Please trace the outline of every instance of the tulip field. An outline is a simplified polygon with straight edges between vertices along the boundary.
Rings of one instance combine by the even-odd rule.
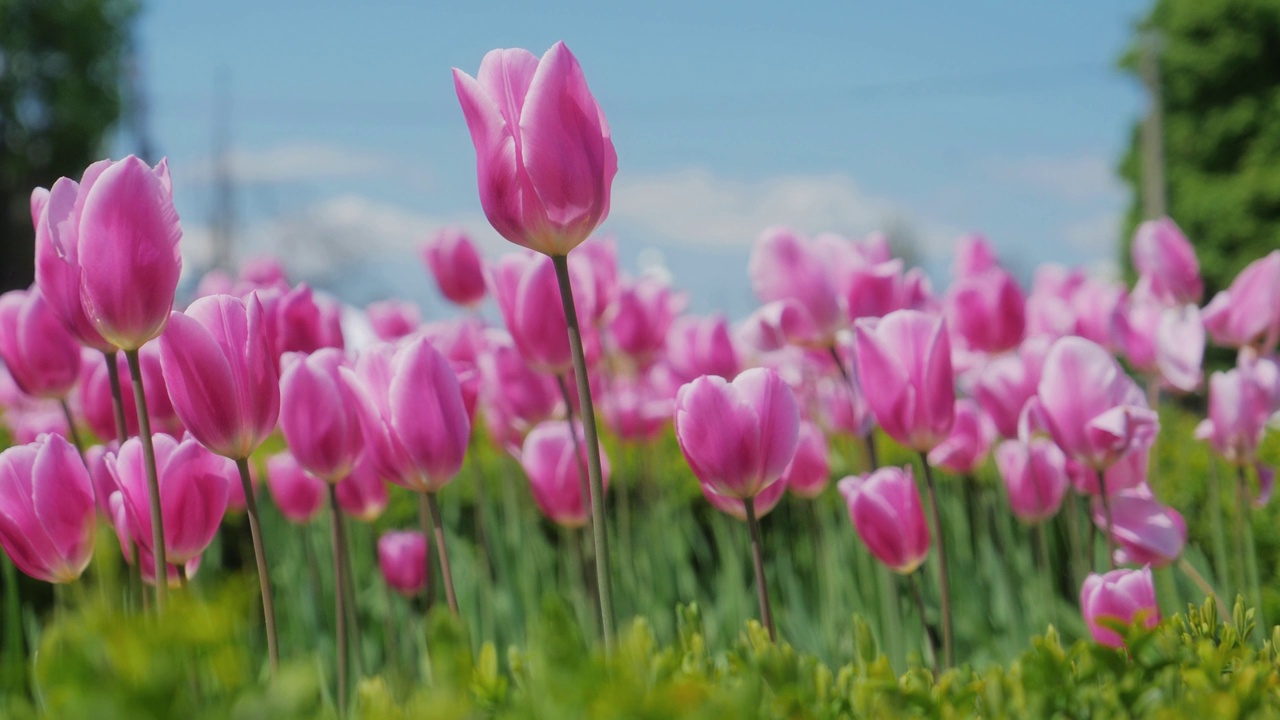
[[[760,307],[746,318],[689,314],[686,295],[660,274],[629,275],[618,268],[619,239],[601,235],[619,162],[607,122],[574,55],[560,42],[540,58],[524,50],[493,50],[474,74],[453,70],[462,119],[475,146],[480,205],[509,250],[486,257],[463,231],[446,227],[422,245],[423,276],[455,310],[433,319],[395,297],[358,309],[291,279],[279,259],[259,258],[183,285],[182,231],[166,161],[104,160],[31,194],[36,284],[0,297],[0,412],[0,718],[447,718],[1280,717],[1280,516],[1271,498],[1280,451],[1280,250],[1249,261],[1228,289],[1206,293],[1192,239],[1169,217],[1141,223],[1131,244],[1135,277],[1128,283],[1046,264],[1023,285],[978,234],[956,240],[949,281],[939,287],[895,255],[885,237],[806,236],[785,227],[761,228],[746,268]]]

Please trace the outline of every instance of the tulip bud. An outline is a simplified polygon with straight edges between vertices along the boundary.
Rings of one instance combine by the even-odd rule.
[[[428,540],[422,533],[413,531],[388,531],[379,538],[378,545],[379,567],[388,586],[407,597],[412,597],[422,592],[427,584],[427,560]]]
[[[302,467],[327,482],[336,483],[349,473],[364,447],[364,439],[359,412],[359,402],[349,380],[341,375],[340,370],[344,365],[342,352],[333,348],[325,348],[308,355],[294,354],[286,357],[286,367],[281,377],[280,427],[294,456]]]
[[[740,521],[746,522],[745,502],[741,499],[716,493],[709,484],[699,482],[704,497],[718,510],[735,518]],[[774,509],[780,501],[788,487],[785,479],[781,479],[760,492],[754,499],[754,511],[757,519],[762,518]]]
[[[828,460],[828,448],[825,436],[817,426],[807,421],[802,421],[799,426],[798,439],[795,455],[783,474],[779,484],[785,484],[793,494],[805,498],[817,498],[826,487],[830,479],[830,468]]]
[[[1060,449],[1047,438],[1039,437],[1025,442],[1014,440],[1007,441],[998,446],[995,453],[996,463],[1008,494],[1011,510],[1023,522],[1034,524],[1050,518],[1058,512],[1069,487],[1067,459]]]
[[[1160,302],[1168,306],[1188,304],[1198,304],[1203,293],[1203,283],[1200,276],[1200,270],[1194,249],[1179,227],[1169,217],[1163,217],[1143,222],[1136,230],[1131,249],[1131,254],[1134,266],[1140,276],[1148,280],[1153,293]]]
[[[721,314],[699,318],[686,316],[676,319],[671,326],[667,346],[667,360],[673,373],[684,383],[704,375],[715,375],[730,381],[735,378],[740,368],[739,358],[730,334],[727,320]]]
[[[439,232],[423,246],[422,255],[424,262],[436,281],[442,295],[452,303],[465,307],[473,307],[482,302],[486,294],[483,260],[466,233],[458,228],[445,228]]]
[[[548,421],[534,428],[525,439],[520,455],[520,463],[529,479],[534,499],[542,513],[554,522],[565,527],[576,528],[584,526],[590,513],[590,503],[583,496],[587,458],[585,451],[585,441],[581,425],[575,423],[572,430],[577,436],[576,444],[568,423],[559,421]],[[600,451],[602,478],[606,492],[611,469],[602,447]],[[575,458],[575,445],[581,449]]]
[[[1263,353],[1271,351],[1280,339],[1280,250],[1276,250],[1246,266],[1226,290],[1219,292],[1203,310],[1203,323],[1216,344],[1231,347],[1255,347]]]
[[[1124,646],[1123,638],[1113,630],[1103,626],[1099,621],[1104,619],[1122,624],[1139,622],[1149,629],[1156,627],[1161,620],[1150,567],[1145,567],[1139,570],[1118,569],[1101,575],[1094,573],[1089,575],[1084,582],[1081,595],[1081,606],[1084,618],[1094,639],[1100,644],[1119,649]]]
[[[325,501],[325,483],[306,472],[289,452],[285,451],[268,458],[266,462],[268,487],[277,507],[288,521],[298,524],[307,524],[323,509]]]
[[[66,329],[45,300],[37,287],[33,286],[29,291],[15,290],[0,295],[0,355],[18,387],[29,396],[64,400],[77,380],[81,361],[80,346]]]
[[[1108,526],[1106,510],[1098,499],[1093,504],[1093,522],[1104,532],[1109,532],[1119,546],[1115,552],[1115,561],[1119,564],[1147,565],[1158,568],[1168,565],[1181,555],[1186,541],[1187,530],[1185,521],[1179,512],[1158,502],[1147,484],[1117,492],[1109,496],[1110,522]]]
[[[955,401],[949,337],[943,319],[916,310],[901,310],[892,313],[877,322],[861,321],[854,328],[858,374],[867,400],[881,428],[894,439],[912,449],[926,453],[942,442],[949,434],[954,421]]]
[[[363,458],[357,462],[348,475],[337,484],[336,491],[339,507],[347,514],[363,522],[372,522],[382,515],[389,501],[386,484],[376,471],[371,461]]]
[[[966,398],[956,401],[955,419],[951,432],[946,439],[929,453],[928,458],[931,465],[959,474],[971,474],[981,466],[996,438],[996,430],[992,422],[974,400]]]
[[[851,519],[860,537],[873,555],[893,570],[904,575],[911,573],[924,562],[930,548],[930,533],[910,467],[883,467],[868,475],[846,477],[837,484],[847,503]]]
[[[78,579],[91,560],[96,522],[94,487],[89,474],[74,447],[60,435],[43,435],[31,444],[13,446],[0,453],[0,545],[23,573],[44,582],[66,583]]]
[[[834,340],[835,332],[848,322],[840,305],[830,269],[823,261],[808,240],[786,228],[774,227],[765,230],[756,242],[751,255],[749,270],[756,295],[765,303],[791,301],[797,313],[803,316],[802,322],[807,331],[803,335],[794,337],[795,342],[817,346],[829,346]]]
[[[365,316],[377,338],[384,341],[394,341],[409,335],[416,331],[421,324],[421,317],[417,306],[412,303],[398,300],[387,300],[369,304],[365,309]]]

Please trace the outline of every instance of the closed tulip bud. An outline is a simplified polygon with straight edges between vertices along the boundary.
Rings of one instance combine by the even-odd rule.
[[[0,545],[21,571],[38,580],[53,583],[66,583],[78,579],[91,559],[96,521],[94,488],[89,474],[74,447],[60,435],[44,435],[31,444],[13,446],[0,453]]]
[[[1156,600],[1152,574],[1149,566],[1138,570],[1119,569],[1103,574],[1090,574],[1083,584],[1081,595],[1081,605],[1083,616],[1095,641],[1109,647],[1124,648],[1124,639],[1116,632],[1099,622],[1105,620],[1121,624],[1140,623],[1148,629],[1156,628],[1160,621],[1160,612]]]
[[[65,398],[77,380],[80,368],[80,346],[66,329],[45,300],[37,287],[33,286],[29,291],[15,290],[0,295],[0,356],[19,388],[25,393],[34,397],[61,399]]]
[[[386,508],[389,500],[386,484],[376,471],[371,461],[360,459],[352,469],[350,473],[337,484],[336,491],[339,507],[347,514],[363,522],[372,522],[380,516]]]
[[[1135,447],[1148,445],[1160,426],[1155,412],[1148,407],[1144,394],[1107,351],[1095,343],[1080,337],[1066,337],[1055,342],[1046,359],[1037,393],[1050,434],[1068,456],[1098,470],[1107,468]]]
[[[454,477],[460,469],[469,440],[471,425],[458,380],[449,363],[424,336],[398,347],[385,344],[372,345],[362,353],[353,370],[344,368],[342,373],[351,380],[360,400],[360,419],[363,426],[368,458],[379,476],[418,492],[436,492]]]
[[[671,327],[667,347],[667,361],[673,373],[684,383],[704,375],[715,375],[733,381],[740,369],[740,361],[730,333],[727,320],[721,314],[704,317],[687,316],[675,319]]]
[[[798,441],[795,455],[783,474],[780,484],[785,483],[792,493],[802,498],[814,498],[820,495],[830,480],[830,469],[826,439],[821,430],[812,423],[803,420],[799,425]]]
[[[1102,494],[1104,489],[1108,497],[1124,490],[1134,488],[1147,482],[1150,459],[1150,445],[1142,445],[1128,452],[1104,470],[1099,471],[1079,461],[1068,459],[1068,476],[1074,489],[1079,493],[1096,497]]]
[[[599,406],[606,423],[621,440],[641,443],[654,441],[669,424],[674,412],[674,403],[670,396],[663,396],[650,378],[615,378],[610,387],[610,393],[602,395]]]
[[[230,459],[213,454],[191,437],[180,442],[167,435],[154,435],[153,440],[155,453],[166,554],[175,566],[183,564],[200,555],[215,536],[225,512],[231,483],[239,481],[238,469]],[[121,493],[131,530],[131,538],[140,546],[152,551],[152,527],[142,443],[136,436],[124,443],[114,457],[107,457],[107,465]]]
[[[893,312],[876,323],[862,321],[856,326],[855,341],[858,373],[867,401],[881,428],[897,441],[914,450],[926,452],[934,448],[948,436],[954,421],[955,403],[950,343],[943,319],[919,311],[903,310]]]
[[[750,259],[749,272],[756,295],[765,303],[792,301],[796,310],[804,316],[804,323],[810,330],[810,336],[802,339],[809,344],[825,346],[832,344],[836,332],[847,323],[829,268],[809,241],[786,228],[774,227],[765,230],[757,240]]]
[[[160,357],[174,409],[191,434],[214,453],[235,459],[247,458],[275,428],[280,408],[279,370],[277,356],[266,332],[266,314],[255,294],[244,300],[230,296],[221,295],[197,299],[184,313],[174,313],[169,330],[160,341]]]
[[[486,416],[496,413],[517,426],[516,430],[521,435],[530,428],[555,414],[561,402],[560,394],[553,379],[548,375],[534,371],[526,362],[507,335],[496,330],[491,336],[485,351],[478,359],[481,401],[487,409]]]
[[[325,500],[325,482],[307,473],[290,453],[286,451],[272,456],[266,461],[267,485],[277,507],[288,521],[299,524],[307,524],[323,509]]]
[[[452,303],[464,307],[473,307],[482,302],[486,294],[486,286],[483,260],[467,234],[459,228],[445,228],[434,235],[422,248],[423,261],[435,280],[443,296]]]
[[[1163,505],[1155,498],[1146,483],[1111,494],[1109,499],[1111,523],[1108,527],[1106,512],[1100,501],[1095,500],[1093,507],[1093,521],[1100,529],[1109,533],[1119,546],[1115,553],[1115,561],[1120,564],[1148,565],[1158,568],[1170,564],[1181,555],[1186,542],[1187,530],[1185,520],[1177,510]]]
[[[525,439],[519,456],[520,463],[529,479],[534,499],[539,509],[547,518],[564,527],[575,528],[584,526],[590,513],[590,504],[582,491],[586,483],[582,473],[586,473],[585,441],[581,425],[574,423],[572,430],[567,422],[549,421],[534,428]],[[611,471],[607,456],[600,448],[602,479],[606,492]],[[582,449],[575,455],[575,441],[571,432],[577,435],[576,446]]]
[[[619,290],[614,314],[608,325],[612,348],[626,356],[640,369],[647,369],[661,354],[665,347],[672,323],[687,302],[685,296],[674,292],[665,281],[651,276],[646,276],[631,282],[624,282]]]
[[[982,465],[998,434],[994,425],[975,401],[966,398],[956,401],[955,420],[951,432],[945,440],[929,452],[928,458],[931,465],[962,475],[972,474]]]
[[[735,518],[740,521],[747,521],[744,501],[735,497],[717,494],[708,483],[699,483],[703,496],[718,510]],[[786,479],[781,479],[766,488],[754,498],[754,510],[757,518],[761,518],[768,514],[779,503],[788,488]]]
[[[557,42],[539,59],[524,49],[493,50],[485,56],[475,79],[454,68],[455,87],[476,151],[480,199],[487,218],[499,234],[511,242],[548,255],[565,255],[584,241],[608,215],[611,185],[617,170],[617,158],[606,120],[590,90],[576,58],[562,42]]]
[[[421,324],[421,316],[417,306],[413,303],[396,300],[387,300],[369,304],[365,309],[365,315],[376,337],[384,341],[393,341],[408,336],[417,330]]]
[[[517,348],[531,366],[540,371],[555,374],[567,372],[572,363],[562,302],[553,264],[550,259],[522,253],[510,253],[501,257],[492,272],[493,292],[506,326]],[[584,303],[578,299],[579,289],[587,283],[575,282],[575,303],[580,312]]]
[[[753,498],[779,479],[794,456],[798,438],[799,417],[797,404],[790,389],[774,370],[755,368],[742,373],[730,383],[717,376],[704,376],[680,388],[676,399],[675,428],[680,447],[695,476],[717,494],[742,499]]]
[[[340,371],[344,364],[342,352],[333,348],[325,348],[308,355],[295,354],[287,356],[280,382],[280,426],[286,441],[299,464],[313,474],[331,483],[336,483],[350,472],[364,447],[364,439],[356,391]]]
[[[1011,440],[1000,443],[995,452],[995,460],[1007,492],[1011,510],[1021,521],[1031,524],[1039,523],[1055,515],[1059,510],[1070,484],[1066,457],[1058,447],[1047,438],[1039,437],[1026,442]]]
[[[407,597],[412,597],[422,592],[427,586],[427,563],[428,539],[423,533],[412,531],[387,531],[380,537],[377,545],[379,564],[384,580],[392,589]]]
[[[946,305],[949,325],[970,349],[990,353],[997,353],[1014,348],[1022,341],[1026,323],[1025,308],[1025,296],[1017,281],[1007,272],[997,267],[979,274],[962,277],[954,283],[947,296]]]
[[[1197,304],[1204,292],[1198,261],[1193,247],[1177,225],[1168,216],[1156,219],[1143,222],[1136,230],[1131,249],[1133,264],[1139,275],[1149,281],[1154,296],[1165,305]]]
[[[259,294],[272,344],[279,356],[289,352],[310,353],[325,347],[342,349],[345,345],[341,322],[341,306],[330,297],[316,294],[306,283],[302,283],[285,293],[274,290],[263,291]]]
[[[116,438],[117,432],[107,361],[103,354],[96,351],[85,350],[82,354],[80,381],[76,394],[79,400],[82,415],[89,428],[100,438]],[[184,424],[178,415],[169,394],[169,387],[162,367],[160,343],[152,343],[139,350],[139,362],[146,399],[147,408],[153,432],[179,436],[185,432]],[[138,435],[138,423],[134,395],[128,389],[130,374],[125,356],[117,354],[115,360],[121,381],[125,386],[120,398],[124,411],[126,430],[130,436]]]
[[[1280,339],[1280,250],[1276,250],[1246,266],[1226,290],[1219,292],[1203,310],[1204,325],[1216,344],[1230,347],[1253,347],[1265,353],[1274,349]]]
[[[857,532],[872,554],[891,569],[903,575],[910,574],[924,562],[930,547],[930,533],[910,466],[904,468],[896,467],[883,467],[868,475],[846,477],[838,483],[838,489],[848,504],[849,514]]]

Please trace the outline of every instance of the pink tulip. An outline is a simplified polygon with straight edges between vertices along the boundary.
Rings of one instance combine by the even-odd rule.
[[[117,434],[113,402],[106,357],[102,353],[85,349],[82,354],[80,383],[76,393],[84,421],[98,437],[115,439]],[[139,360],[148,413],[153,432],[179,436],[185,432],[185,428],[174,407],[162,367],[160,342],[143,346],[139,351]],[[127,433],[131,436],[138,434],[138,423],[134,397],[130,389],[130,375],[126,358],[118,353],[114,358],[123,387],[121,396]]]
[[[89,474],[74,447],[59,435],[44,435],[31,444],[13,446],[0,453],[0,545],[20,570],[31,577],[49,583],[66,583],[78,579],[91,560],[96,522],[94,489]]]
[[[372,522],[382,515],[388,504],[389,500],[386,484],[376,471],[371,461],[362,459],[356,463],[349,474],[337,484],[336,491],[339,507],[347,514],[363,522]]]
[[[798,312],[803,315],[803,322],[810,330],[810,336],[802,339],[807,345],[828,346],[834,341],[835,334],[847,321],[837,294],[831,271],[808,240],[786,228],[774,227],[765,230],[757,240],[750,259],[749,272],[756,295],[765,303],[791,301]]]
[[[247,499],[242,481],[237,477],[229,487],[226,515],[233,515],[245,512],[247,508]],[[248,467],[249,483],[255,499],[258,497],[261,478],[257,463],[249,462]]]
[[[1202,379],[1201,369],[1205,345],[1205,331],[1199,309],[1195,305],[1167,306],[1156,298],[1146,280],[1141,280],[1133,292],[1118,327],[1119,343],[1131,365],[1141,373],[1161,380],[1164,384],[1187,393],[1198,387]]]
[[[636,280],[623,283],[619,289],[613,317],[607,324],[612,347],[626,356],[640,369],[646,369],[656,361],[664,349],[673,322],[686,303],[686,297],[682,294],[675,293],[665,281],[651,276],[644,276]]]
[[[26,394],[35,397],[61,399],[65,398],[77,380],[80,369],[80,346],[59,320],[35,285],[29,291],[15,290],[0,295],[0,355],[18,387]]]
[[[493,269],[491,279],[494,295],[507,328],[516,346],[529,364],[536,369],[551,374],[561,374],[567,372],[572,363],[562,302],[553,264],[549,258],[523,253],[510,253],[501,257]],[[576,307],[580,312],[585,303],[579,297],[586,282],[574,282]]]
[[[904,310],[891,313],[876,323],[861,320],[855,327],[855,343],[858,374],[867,400],[881,428],[894,439],[912,449],[923,452],[933,449],[949,435],[954,419],[955,398],[949,337],[943,320],[920,311]]]
[[[851,393],[848,384],[841,378],[827,376],[808,384],[815,393],[817,409],[812,413],[821,419],[821,423],[830,433],[840,433],[861,437],[866,436],[874,426],[874,419],[868,406],[859,382],[855,379],[856,393]]]
[[[728,380],[734,379],[740,370],[740,362],[730,334],[727,320],[721,314],[705,317],[679,317],[671,325],[667,347],[667,361],[674,374],[683,381],[687,382],[703,375],[716,375]]]
[[[412,597],[422,592],[427,586],[427,563],[428,539],[423,533],[412,531],[387,531],[380,537],[377,544],[379,564],[384,580],[388,586],[407,597]]]
[[[616,378],[612,380],[609,394],[602,394],[598,406],[605,422],[621,440],[642,443],[654,441],[670,423],[674,412],[674,403],[670,396],[662,396],[651,378],[640,378]]]
[[[154,435],[153,440],[160,491],[160,499],[166,553],[174,565],[183,564],[200,555],[213,539],[225,513],[230,485],[239,482],[238,469],[230,459],[213,454],[191,437],[181,442],[167,435]],[[107,458],[107,465],[122,495],[132,539],[140,546],[152,551],[152,527],[142,443],[136,436],[124,443],[116,454]]]
[[[1029,400],[1036,395],[1044,360],[1050,345],[1049,339],[1045,336],[1036,336],[1023,341],[1016,355],[1002,355],[986,363],[979,372],[972,390],[973,397],[995,425],[1000,435],[1006,438],[1012,438],[1018,436],[1018,425],[1024,408]]]
[[[236,281],[230,274],[223,270],[215,268],[203,273],[193,293],[193,299],[214,295],[223,294],[239,295]]]
[[[1168,216],[1144,222],[1136,230],[1131,249],[1133,263],[1139,275],[1148,280],[1153,294],[1160,302],[1168,306],[1195,304],[1199,302],[1203,293],[1199,264],[1193,247],[1177,225]]]
[[[1104,470],[1100,471],[1076,460],[1067,459],[1068,477],[1074,489],[1080,493],[1096,497],[1102,494],[1104,486],[1108,498],[1119,492],[1137,487],[1147,482],[1149,473],[1150,455],[1150,445],[1148,441],[1126,453]]]
[[[215,453],[234,459],[247,458],[274,429],[280,410],[279,370],[276,353],[266,332],[267,322],[266,312],[254,294],[246,300],[222,295],[198,299],[183,313],[173,313],[169,330],[160,340],[160,358],[175,411],[194,437]]]
[[[1181,555],[1186,542],[1187,529],[1185,521],[1179,511],[1160,504],[1146,484],[1114,493],[1109,499],[1112,526],[1108,528],[1107,515],[1100,501],[1095,501],[1093,507],[1093,522],[1105,532],[1109,532],[1119,546],[1114,560],[1120,564],[1148,565],[1158,568],[1170,564]]]
[[[84,463],[89,473],[97,506],[103,515],[110,517],[110,508],[108,502],[111,494],[118,489],[106,463],[106,457],[118,451],[118,443],[113,441],[110,445],[94,445],[86,449],[84,455]]]
[[[486,294],[486,286],[483,260],[468,236],[461,228],[445,228],[436,233],[422,248],[423,261],[433,276],[443,296],[452,303],[465,307],[473,307],[482,302]]]
[[[325,482],[307,473],[288,450],[269,457],[266,462],[267,484],[277,507],[286,519],[297,524],[305,524],[313,520],[324,507],[325,499]]]
[[[1015,279],[1001,268],[995,267],[978,274],[965,276],[956,280],[947,295],[946,303],[948,324],[970,349],[988,353],[997,353],[1017,347],[1022,340],[1026,324],[1024,293]]]
[[[155,585],[156,575],[156,564],[154,556],[148,547],[134,541],[134,529],[123,493],[117,489],[108,499],[109,514],[126,563],[137,564],[143,582],[148,585]],[[181,569],[173,564],[168,564],[166,569],[167,585],[172,588],[180,587],[182,573],[189,579],[195,575],[201,563],[202,556],[198,555],[185,563]]]
[[[264,291],[259,294],[272,344],[279,356],[289,352],[309,353],[324,347],[345,348],[345,342],[341,325],[341,306],[332,298],[314,293],[307,284],[303,283],[282,294],[275,290]]]
[[[477,153],[477,170],[481,204],[490,223],[506,240],[548,255],[565,255],[584,241],[608,215],[611,185],[617,170],[617,159],[607,122],[589,89],[578,61],[562,42],[557,42],[540,60],[524,49],[493,50],[485,56],[475,79],[454,68],[455,87]]]
[[[1158,417],[1147,405],[1144,394],[1107,351],[1095,343],[1080,337],[1066,337],[1055,342],[1046,358],[1038,390],[1038,397],[1050,434],[1067,455],[1095,469],[1105,469],[1134,448],[1148,444],[1158,429]]]
[[[1117,569],[1102,575],[1090,574],[1083,584],[1081,596],[1081,606],[1084,618],[1095,641],[1109,647],[1124,648],[1124,639],[1116,632],[1099,622],[1104,619],[1121,624],[1140,623],[1148,629],[1155,628],[1161,620],[1150,567],[1145,567],[1139,570]]]
[[[995,251],[986,237],[978,232],[963,237],[958,240],[953,261],[952,274],[957,279],[980,274],[999,267]]]
[[[792,493],[803,498],[816,498],[825,490],[830,480],[829,452],[825,436],[818,427],[808,421],[802,421],[799,426],[798,439],[795,455],[783,474],[780,484],[785,483]]]
[[[718,510],[735,518],[740,521],[746,522],[746,511],[744,501],[735,497],[717,494],[708,483],[699,483],[703,495],[708,502]],[[757,519],[764,517],[779,503],[788,487],[785,477],[767,487],[754,498],[754,509]]]
[[[529,480],[534,499],[540,510],[547,518],[564,527],[577,528],[584,526],[590,513],[590,506],[582,492],[585,482],[581,475],[586,469],[585,441],[581,426],[575,422],[571,431],[568,422],[548,421],[534,428],[525,439],[519,460]],[[602,479],[606,492],[611,471],[607,457],[602,446],[600,450]],[[583,450],[575,457],[572,431],[577,433],[577,444]]]
[[[1078,335],[1110,349],[1116,344],[1117,325],[1124,306],[1125,290],[1123,286],[1089,278],[1081,270],[1049,264],[1038,267],[1036,271],[1031,292],[1027,299],[1027,336],[1042,334],[1055,338],[1071,335]]]
[[[930,547],[930,533],[910,467],[883,467],[868,475],[846,477],[838,483],[838,489],[847,502],[851,519],[860,537],[874,556],[894,571],[904,575],[910,574],[924,562]]]
[[[732,383],[716,376],[703,376],[681,387],[676,398],[675,428],[680,447],[695,476],[717,494],[742,499],[753,498],[779,479],[794,456],[798,438],[799,417],[797,404],[790,389],[774,370],[756,368],[742,372]]]
[[[72,305],[78,301],[94,332],[112,346],[124,350],[135,350],[164,331],[174,300],[182,264],[178,246],[182,234],[174,204],[166,161],[152,169],[136,157],[129,156],[117,162],[101,161],[87,168],[79,186],[63,177],[54,185],[41,217],[37,255],[37,282],[68,329],[94,347],[105,349],[81,324],[81,316]]]
[[[458,380],[449,363],[424,336],[398,347],[383,343],[371,346],[362,353],[353,370],[345,368],[341,371],[350,381],[360,400],[360,419],[363,426],[367,453],[376,473],[381,477],[419,492],[436,492],[454,477],[460,469],[469,440],[471,425]]]
[[[1232,370],[1212,373],[1209,385],[1208,417],[1199,424],[1195,432],[1197,439],[1208,442],[1215,452],[1232,464],[1242,465],[1254,462],[1261,442],[1274,409],[1268,378],[1258,364],[1245,360]]]
[[[516,349],[509,335],[496,331],[490,335],[486,350],[478,359],[481,399],[488,413],[496,413],[516,424],[521,436],[527,429],[554,415],[561,402],[560,392],[550,376],[532,370]]]
[[[293,354],[286,356],[285,367],[280,379],[280,403],[279,424],[292,453],[302,467],[327,482],[336,483],[349,473],[365,446],[356,388],[339,372],[344,364],[342,351],[332,348],[323,348],[309,355]]]
[[[365,315],[376,337],[381,340],[392,341],[410,335],[418,329],[422,321],[418,307],[413,303],[397,300],[386,300],[369,304],[365,309]]]
[[[574,277],[574,287],[575,297],[579,292],[590,293],[584,296],[591,301],[584,304],[582,299],[577,300],[580,316],[585,324],[597,325],[617,300],[620,274],[617,257],[617,245],[614,238],[596,235],[590,238],[579,246],[579,251],[570,258],[569,264]],[[586,288],[582,283],[589,283],[591,289]],[[579,281],[580,274],[585,280]]]
[[[972,474],[981,466],[996,439],[997,432],[995,426],[975,401],[966,398],[956,401],[955,420],[951,432],[945,440],[929,452],[928,460],[932,466],[940,467],[957,474]]]
[[[1034,438],[1027,442],[1009,440],[1000,444],[995,451],[995,460],[1007,492],[1012,512],[1022,521],[1031,524],[1039,523],[1055,515],[1060,508],[1069,486],[1067,459],[1060,449],[1047,438]]]
[[[1226,290],[1219,292],[1203,310],[1204,325],[1216,344],[1231,347],[1256,347],[1264,353],[1274,349],[1280,338],[1280,250],[1276,250],[1246,266]]]

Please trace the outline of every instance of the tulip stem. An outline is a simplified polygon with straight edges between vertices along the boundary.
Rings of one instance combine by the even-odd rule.
[[[573,410],[572,399],[565,374],[557,374],[556,378],[566,409],[566,416],[570,431],[570,435],[578,468],[578,475],[580,483],[580,492],[584,502],[588,502],[591,495],[589,480],[589,473],[583,459],[582,445],[575,427],[575,414]]]
[[[858,414],[857,400],[858,396],[858,390],[852,375],[845,366],[839,354],[837,347],[833,344],[829,349],[832,358],[848,390],[851,410],[851,417],[855,422]],[[874,426],[861,436],[868,464],[868,472],[876,470],[879,466],[876,448],[874,442]]]
[[[120,377],[117,362],[117,351],[104,351],[103,354],[107,367],[109,383],[112,396],[114,417],[118,443],[123,444],[128,438],[127,421],[125,415]]]
[[[431,568],[431,555],[428,551],[424,556],[424,574],[425,582],[423,591],[424,613],[430,610],[434,601],[434,592]],[[419,498],[419,505],[418,509],[420,529],[424,537],[430,539],[433,535],[433,524],[427,498],[425,493],[420,493]]]
[[[139,429],[139,435],[143,449],[147,477],[152,531],[152,547],[155,564],[155,585],[157,612],[163,615],[167,592],[167,554],[164,542],[163,521],[160,499],[158,475],[150,423],[142,377],[138,349],[124,351],[131,376]]]
[[[76,429],[75,423],[70,408],[66,399],[62,398],[59,402],[68,428],[68,436],[83,461],[84,461],[84,448],[79,434]]]
[[[340,717],[345,717],[347,713],[348,657],[348,642],[343,588],[345,584],[345,540],[342,528],[341,512],[337,497],[335,484],[327,483],[329,498],[334,567],[334,588],[337,655],[337,695],[338,713]]]
[[[1197,587],[1208,597],[1212,597],[1218,609],[1219,617],[1227,617],[1227,607],[1223,602],[1218,593],[1206,579],[1191,564],[1185,557],[1179,558],[1178,566]]]
[[[245,498],[248,521],[254,552],[261,593],[270,665],[273,676],[278,671],[279,661],[278,637],[271,584],[270,583],[265,548],[261,533],[258,509],[252,485],[247,457],[236,461]]]
[[[1115,562],[1115,543],[1112,531],[1112,516],[1110,502],[1104,480],[1100,485],[1101,488],[1100,499],[1102,505],[1106,527],[1103,531],[1107,545],[1107,555],[1108,569],[1113,571],[1116,567]]]
[[[385,611],[384,616],[385,650],[384,666],[387,671],[394,675],[399,675],[400,654],[396,637],[397,629],[395,607],[394,593],[390,585],[383,582],[384,591]]]
[[[589,476],[591,509],[598,591],[606,654],[611,654],[614,640],[614,624],[611,579],[608,546],[604,513],[604,492],[596,421],[585,357],[569,272],[567,256],[551,256],[559,285],[578,390],[584,430]]]
[[[949,668],[954,665],[953,628],[951,598],[945,540],[942,526],[934,476],[926,454],[921,450],[920,456],[927,485],[930,511],[937,548],[943,631],[943,653],[945,666]]]
[[[930,658],[935,678],[940,677],[939,657],[935,642],[934,633],[927,620],[926,606],[919,578],[919,572],[913,571],[907,576],[917,607],[926,645]]]
[[[1241,528],[1246,584],[1249,594],[1249,600],[1255,609],[1258,627],[1267,627],[1264,617],[1259,576],[1256,557],[1256,547],[1253,536],[1252,519],[1249,496],[1249,489],[1246,466],[1242,464],[1238,468],[1238,485],[1237,502],[1240,516],[1237,521]]]
[[[1079,520],[1078,499],[1073,491],[1070,496],[1066,498],[1066,515],[1064,519],[1070,548],[1068,567],[1071,587],[1078,587],[1083,581],[1087,573],[1081,567],[1085,558],[1079,531]]]
[[[455,616],[459,616],[459,611],[455,590],[452,578],[448,554],[446,548],[443,522],[437,499],[434,493],[423,493],[424,499],[429,515],[435,538],[435,543],[448,605],[451,612]]]
[[[772,615],[765,575],[760,527],[755,510],[754,498],[744,498],[743,502],[750,539],[754,569],[760,605],[762,623],[768,632],[771,641],[777,642],[776,631]]]

